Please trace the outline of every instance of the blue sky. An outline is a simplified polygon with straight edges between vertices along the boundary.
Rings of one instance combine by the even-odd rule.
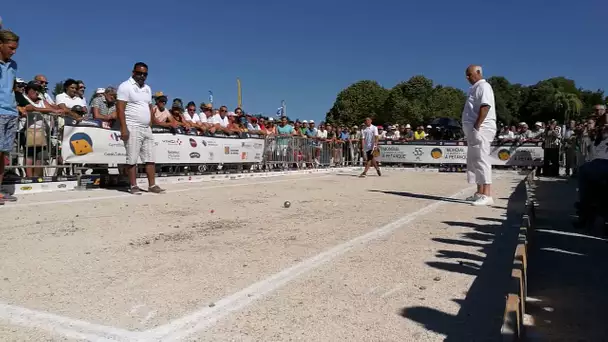
[[[88,93],[95,88],[118,84],[129,77],[133,62],[144,61],[150,66],[148,82],[154,91],[162,91],[170,97],[181,97],[184,101],[207,102],[209,89],[213,91],[215,103],[234,108],[237,104],[236,78],[240,76],[243,87],[243,104],[247,112],[274,114],[282,99],[286,101],[289,117],[320,120],[325,116],[339,91],[357,80],[373,79],[388,87],[417,74],[422,74],[442,84],[465,88],[464,69],[469,63],[483,64],[486,76],[503,75],[513,82],[528,84],[553,76],[565,76],[575,79],[579,86],[593,89],[604,88],[608,79],[606,35],[608,31],[608,0],[452,1],[361,0],[255,1],[236,0],[210,1],[88,1],[80,2],[35,0],[26,4],[6,0],[0,9],[5,26],[20,35],[21,43],[15,59],[19,64],[21,77],[29,79],[39,72],[47,75],[51,84],[69,77],[85,80]]]

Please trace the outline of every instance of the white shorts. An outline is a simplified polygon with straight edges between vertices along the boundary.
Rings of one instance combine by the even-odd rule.
[[[126,161],[127,165],[136,165],[139,157],[142,163],[155,163],[154,148],[154,137],[150,127],[134,126],[127,126],[129,133],[129,139],[125,141],[126,155]]]

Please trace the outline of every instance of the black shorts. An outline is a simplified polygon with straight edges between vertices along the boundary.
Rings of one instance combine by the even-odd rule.
[[[369,160],[367,161],[374,159],[373,152],[373,150],[370,150],[365,152],[366,156],[366,160]]]

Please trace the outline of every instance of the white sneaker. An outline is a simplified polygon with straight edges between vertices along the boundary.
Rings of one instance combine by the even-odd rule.
[[[479,199],[480,194],[478,193],[474,193],[474,195],[470,196],[465,199],[465,201],[470,202],[474,202]]]
[[[472,205],[477,206],[489,206],[494,204],[493,198],[490,196],[483,195],[479,195],[478,199],[473,202],[472,201]]]

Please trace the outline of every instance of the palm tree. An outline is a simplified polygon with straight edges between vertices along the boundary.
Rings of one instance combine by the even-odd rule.
[[[572,93],[566,93],[558,91],[554,96],[554,109],[564,116],[564,122],[569,121],[571,116],[578,117],[583,106],[581,101],[577,95]]]

